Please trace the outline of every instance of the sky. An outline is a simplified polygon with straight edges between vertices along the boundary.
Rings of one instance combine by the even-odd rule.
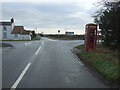
[[[92,23],[94,23],[92,15],[99,9],[96,4],[99,0],[20,0],[22,1],[14,0],[2,0],[2,17],[0,17],[0,20],[5,21],[10,21],[11,17],[15,19],[15,25],[18,26],[24,26],[25,29],[30,30],[34,30],[38,33],[40,33],[42,32],[46,34],[57,34],[59,29],[60,31],[60,33],[63,34],[67,31],[75,32],[75,34],[84,34],[85,32],[85,24]]]

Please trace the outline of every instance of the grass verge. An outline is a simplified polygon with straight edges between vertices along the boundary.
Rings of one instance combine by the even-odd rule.
[[[50,36],[45,36],[48,38],[56,40],[83,40],[83,38],[78,38],[70,36],[72,37],[69,36],[63,37],[58,36],[54,37]]]
[[[117,83],[120,78],[119,71],[120,65],[119,67],[118,60],[118,52],[116,51],[112,51],[105,47],[101,46],[100,46],[98,47],[97,47],[96,51],[84,52],[78,52],[75,54],[79,57],[81,57],[93,67],[108,80],[111,84],[113,83]],[[80,49],[83,49],[84,47],[84,45],[81,45],[74,48]]]
[[[37,36],[31,39],[32,40],[40,40],[42,38],[39,36]]]

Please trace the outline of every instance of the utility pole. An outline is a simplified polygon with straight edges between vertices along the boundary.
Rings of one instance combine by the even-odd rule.
[[[37,35],[37,27],[35,27],[35,31]]]
[[[66,26],[65,28],[64,26],[65,35],[67,31],[67,30]]]

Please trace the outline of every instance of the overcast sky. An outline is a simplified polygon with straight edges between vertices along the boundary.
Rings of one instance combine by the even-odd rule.
[[[36,28],[37,30],[37,32],[43,32],[47,34],[49,33],[54,34],[56,34],[58,30],[61,30],[61,33],[63,33],[66,31],[74,31],[76,35],[77,34],[84,34],[85,30],[84,31],[85,25],[85,24],[89,23],[93,23],[93,18],[91,17],[95,12],[98,8],[95,4],[99,1],[97,0],[60,0],[38,0],[25,0],[22,2],[18,2],[18,0],[6,0],[6,2],[2,2],[2,17],[0,17],[3,20],[9,20],[12,18],[16,19],[15,20],[15,25],[22,25],[26,28],[24,29],[30,29],[32,30]],[[27,2],[24,2],[25,1]]]

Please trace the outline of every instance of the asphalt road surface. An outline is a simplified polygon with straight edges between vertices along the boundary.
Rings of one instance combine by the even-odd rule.
[[[46,38],[42,38],[42,40],[36,41],[11,41],[6,43],[10,43],[14,46],[13,48],[9,48],[7,49],[3,48],[3,57],[2,61],[3,69],[2,67],[3,73],[3,81],[2,79],[3,84],[3,88],[107,88],[107,86],[105,85],[90,73],[85,65],[81,62],[79,62],[77,58],[72,54],[71,50],[73,47],[84,43],[84,41],[80,40],[71,40],[66,41],[62,40],[54,40]]]

